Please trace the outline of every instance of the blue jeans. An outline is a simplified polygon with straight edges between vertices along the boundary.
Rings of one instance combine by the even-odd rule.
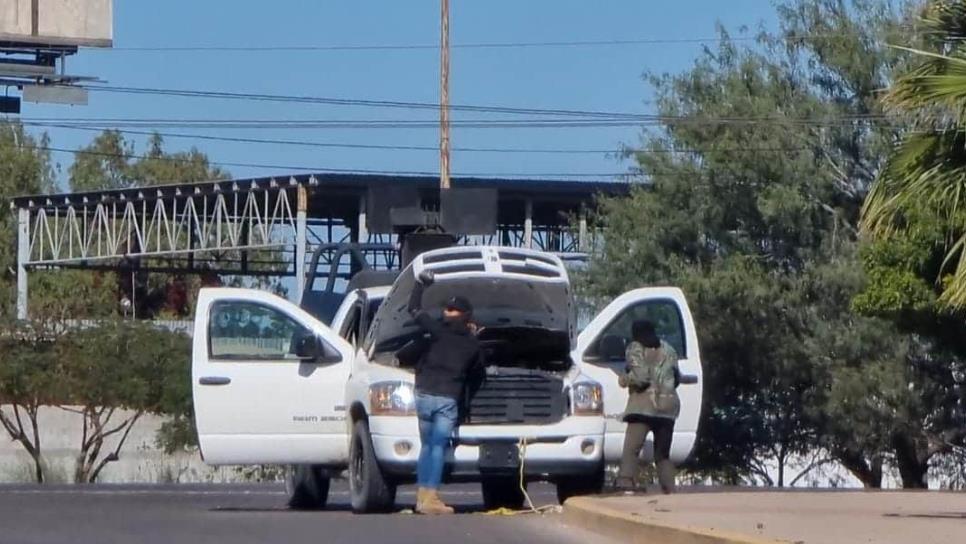
[[[421,447],[417,465],[417,482],[419,486],[432,489],[438,489],[441,484],[447,448],[449,447],[458,418],[458,405],[456,400],[451,398],[417,393],[415,399],[416,410],[419,424]]]

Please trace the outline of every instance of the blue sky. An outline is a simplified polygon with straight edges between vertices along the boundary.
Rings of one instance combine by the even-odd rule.
[[[439,7],[438,0],[341,0],[337,1],[167,0],[163,2],[115,0],[115,50],[83,50],[68,61],[69,72],[99,77],[111,85],[428,102],[438,100],[438,54],[437,50],[262,52],[222,52],[126,51],[129,47],[437,44]],[[652,44],[615,46],[453,50],[451,72],[451,103],[540,108],[648,112],[648,90],[641,78],[643,72],[677,72],[686,69],[700,51],[701,44]],[[716,21],[728,28],[775,24],[770,0],[485,0],[451,0],[451,43],[619,40],[702,38],[714,35]],[[88,107],[24,104],[23,118],[310,119],[435,119],[435,112],[306,104],[255,102],[92,92]],[[434,151],[355,150],[188,140],[167,139],[167,149],[185,149],[195,145],[215,161],[260,163],[283,166],[277,169],[226,167],[236,178],[286,173],[284,166],[360,169],[438,171],[438,157]],[[616,150],[620,145],[637,142],[637,128],[562,129],[454,129],[453,146]],[[610,173],[624,171],[628,166],[605,154],[579,155],[455,153],[452,162],[453,174]],[[439,132],[434,128],[397,130],[196,130],[199,134],[346,143],[437,145]],[[78,148],[90,139],[94,133],[64,129],[49,130],[55,147]],[[453,119],[500,118],[477,113],[454,113]],[[54,158],[66,168],[72,156],[59,153]],[[170,132],[193,132],[188,129],[165,129]]]

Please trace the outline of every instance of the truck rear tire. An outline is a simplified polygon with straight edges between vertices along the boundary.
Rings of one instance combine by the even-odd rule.
[[[519,477],[490,477],[482,479],[481,484],[484,506],[487,510],[491,510],[501,508],[507,508],[517,510],[522,509],[526,499],[524,494],[520,487]]]
[[[592,474],[562,477],[556,480],[557,499],[561,505],[569,498],[577,496],[594,495],[602,493],[605,481],[605,471],[602,469]]]
[[[350,498],[353,512],[358,513],[386,512],[394,507],[396,492],[396,485],[388,481],[383,475],[375,455],[367,422],[363,420],[354,424],[350,445],[349,466]]]
[[[288,495],[288,506],[293,509],[300,510],[308,510],[321,509],[326,506],[331,481],[321,468],[311,465],[292,465],[286,467],[285,478],[286,491]]]

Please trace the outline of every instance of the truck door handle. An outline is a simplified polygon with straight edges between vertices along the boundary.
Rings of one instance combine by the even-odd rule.
[[[227,385],[231,383],[231,378],[227,377],[219,376],[206,376],[199,378],[199,385]]]

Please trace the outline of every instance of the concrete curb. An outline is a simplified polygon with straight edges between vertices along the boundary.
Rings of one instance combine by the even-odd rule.
[[[567,500],[564,506],[564,515],[566,520],[596,533],[628,543],[641,544],[653,544],[657,542],[664,544],[773,544],[788,542],[781,540],[775,540],[711,529],[682,527],[662,523],[639,516],[632,515],[607,507],[602,500],[589,497],[575,497]]]

